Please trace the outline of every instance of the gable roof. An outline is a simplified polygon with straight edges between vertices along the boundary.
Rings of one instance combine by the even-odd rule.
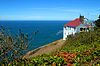
[[[67,27],[65,26],[72,27],[76,27],[80,25],[81,23],[81,22],[80,18],[78,18],[70,22],[69,22],[63,26]]]

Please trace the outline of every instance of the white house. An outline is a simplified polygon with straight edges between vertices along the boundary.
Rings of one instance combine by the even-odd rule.
[[[75,19],[75,20],[72,21],[67,23],[67,24],[64,25],[63,30],[63,40],[67,40],[65,39],[69,36],[67,35],[73,35],[71,34],[75,35],[74,34],[79,32],[88,31],[90,29],[91,25],[87,23],[88,22],[84,20],[87,19],[83,17],[85,16],[80,16],[80,17]]]

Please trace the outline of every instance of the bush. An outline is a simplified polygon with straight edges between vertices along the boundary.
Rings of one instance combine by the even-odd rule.
[[[99,18],[98,16],[99,19],[96,20],[95,23],[96,27],[99,27],[100,29],[100,16],[99,14]]]
[[[29,43],[29,36],[28,35],[23,33],[22,33],[20,30],[18,35],[13,35],[6,29],[8,28],[4,28],[2,25],[0,28],[0,64],[3,65],[1,64],[7,65],[7,64],[12,62],[13,61],[20,59],[21,59],[27,50]]]

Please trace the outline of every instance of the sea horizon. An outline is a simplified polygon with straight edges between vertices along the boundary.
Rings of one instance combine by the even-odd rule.
[[[0,20],[1,21],[72,21],[70,20]]]
[[[63,25],[69,21],[0,21],[0,26],[4,26],[5,27],[9,30],[10,30],[12,34],[18,34],[18,30],[21,29],[23,33],[31,35],[31,33],[35,32],[36,31],[40,32],[34,37],[35,41],[34,39],[30,44],[29,50],[33,50],[39,47],[50,43],[57,40],[61,39],[63,36],[62,31],[63,33]]]

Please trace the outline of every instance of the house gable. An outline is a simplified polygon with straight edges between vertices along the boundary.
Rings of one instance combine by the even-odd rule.
[[[63,26],[67,27],[76,27],[80,25],[81,23],[81,22],[80,18],[78,18],[70,22],[69,22]]]

